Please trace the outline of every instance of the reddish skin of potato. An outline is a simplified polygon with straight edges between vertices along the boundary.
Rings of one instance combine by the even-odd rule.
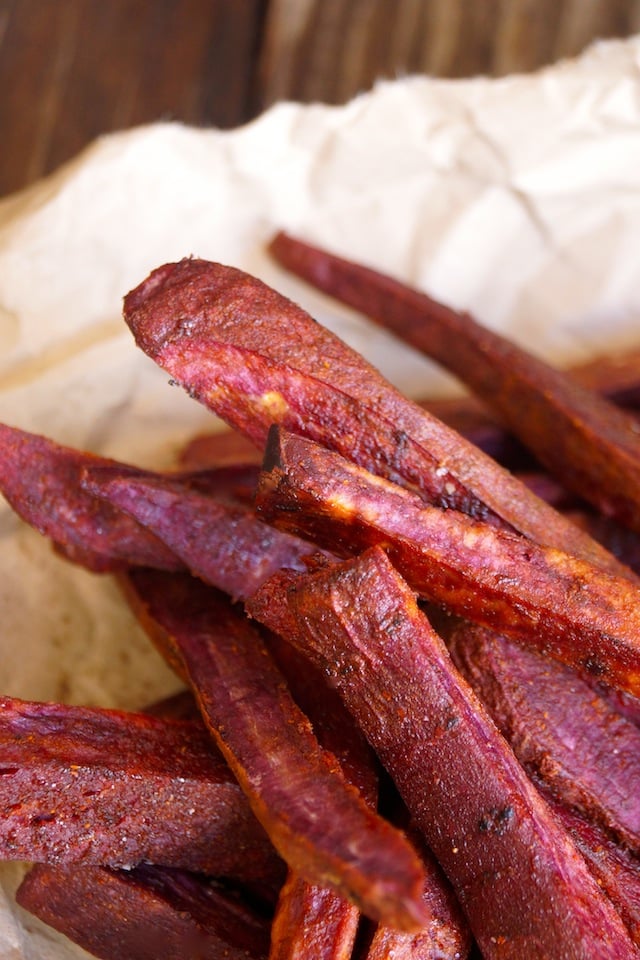
[[[312,956],[315,960],[351,960],[360,918],[360,913],[356,906],[341,897],[332,889],[308,883],[295,872],[291,872],[281,891],[275,916],[272,924],[269,960],[306,960]]]
[[[640,860],[626,848],[616,843],[588,819],[558,802],[543,785],[537,784],[543,795],[564,828],[568,832],[600,886],[614,904],[636,945],[640,947]]]
[[[334,890],[309,883],[292,870],[280,893],[272,927],[270,960],[306,960],[310,957],[319,960],[351,960],[360,918],[360,910]],[[374,754],[336,693],[298,651],[275,635],[267,635],[266,641],[272,655],[285,677],[293,697],[309,718],[321,745],[336,757],[347,780],[356,787],[374,810],[377,804],[379,768]]]
[[[472,946],[471,933],[458,901],[450,885],[446,880],[439,865],[418,831],[410,826],[409,835],[424,859],[428,877],[424,890],[424,898],[435,918],[428,928],[416,934],[407,934],[382,926],[378,926],[362,960],[433,960],[464,960],[469,956]]]
[[[0,424],[0,491],[21,518],[58,544],[67,557],[97,572],[118,569],[129,563],[157,566],[166,569],[177,569],[180,565],[174,556],[162,543],[121,512],[83,491],[80,484],[81,472],[88,466],[114,466],[116,462],[61,445],[41,436]],[[135,467],[118,463],[119,470],[129,474],[137,472]]]
[[[259,447],[264,445],[269,427],[275,422],[324,444],[374,472],[416,487],[425,499],[519,531],[533,539],[563,549],[611,569],[625,569],[600,546],[542,502],[492,460],[392,387],[371,365],[302,310],[262,282],[238,270],[202,260],[188,259],[158,268],[124,299],[124,316],[139,346],[191,394]]]
[[[248,604],[249,613],[302,648],[314,663],[326,671],[393,778],[411,814],[455,888],[486,960],[530,960],[553,956],[554,960],[592,960],[596,943],[600,960],[637,957],[637,952],[612,904],[603,896],[584,861],[540,797],[473,692],[456,671],[443,644],[417,606],[414,595],[378,547],[353,560],[310,575],[280,574],[267,583]]]
[[[332,255],[281,233],[273,240],[270,249],[280,262],[319,288],[370,317],[453,372],[496,413],[502,423],[530,449],[549,470],[557,475],[568,488],[594,504],[598,509],[640,532],[640,445],[636,420],[575,380],[477,322],[467,313],[460,313],[383,274]]]
[[[95,497],[82,486],[84,473],[93,470],[113,470],[120,476],[154,476],[159,479],[167,475],[150,473],[133,466],[61,445],[45,437],[0,424],[0,491],[18,515],[38,531],[52,540],[57,550],[68,559],[95,572],[112,572],[132,565],[171,570],[183,569],[183,565],[168,547],[124,513],[106,501]],[[195,470],[173,474],[169,478],[192,490],[229,501],[247,500],[252,496],[258,473],[254,465],[226,466],[216,469]]]
[[[382,544],[392,560],[415,590],[443,605],[457,615],[500,630],[526,644],[536,644],[543,652],[618,687],[640,694],[640,594],[634,585],[556,550],[540,547],[527,539],[483,524],[459,513],[428,506],[415,494],[368,472],[310,441],[273,428],[256,501],[258,509],[268,520],[310,538],[338,553],[352,554],[376,544]]]
[[[17,903],[91,953],[105,960],[183,960],[188,957],[194,960],[266,960],[269,948],[269,923],[236,898],[202,877],[151,866],[124,872],[95,867],[37,865],[26,876],[16,894]]]
[[[297,707],[258,630],[222,595],[190,576],[132,569],[128,576],[130,590],[137,594],[136,608],[145,607],[145,619],[155,623],[181,662],[209,730],[273,844],[292,870],[312,883],[328,886],[359,905],[365,914],[403,929],[414,930],[430,920],[420,899],[425,874],[417,855],[402,833],[372,811],[358,792],[345,781],[336,758],[321,748],[305,715]]]
[[[542,657],[536,651],[517,646],[495,632],[464,625],[455,630],[449,647],[456,665],[481,699],[524,767],[545,782],[564,803],[577,808],[640,854],[640,729],[617,713],[572,671]]]
[[[0,698],[0,735],[2,766],[0,781],[0,859],[93,864],[130,867],[144,861],[271,884],[282,877],[282,865],[251,812],[246,799],[201,724],[168,720],[144,715],[57,704],[36,703]]]
[[[294,536],[274,529],[263,522],[247,507],[227,504],[158,475],[122,476],[115,467],[85,471],[82,484],[97,498],[101,497],[115,509],[127,514],[141,526],[152,532],[192,573],[236,599],[242,599],[254,592],[265,579],[283,566],[301,570],[307,569],[305,560],[319,551],[316,547]]]

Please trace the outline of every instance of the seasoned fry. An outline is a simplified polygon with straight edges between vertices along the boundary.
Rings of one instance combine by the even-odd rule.
[[[316,960],[350,960],[360,920],[360,910],[333,889],[309,883],[291,870],[289,876],[281,890],[272,926],[270,960],[307,960],[311,955]],[[294,648],[274,634],[266,637],[270,652],[285,677],[293,697],[310,720],[321,745],[338,759],[342,771],[349,783],[357,787],[364,799],[375,810],[378,796],[378,769],[377,759],[335,691],[327,685],[323,676]]]
[[[188,575],[136,570],[129,573],[130,587],[148,616],[164,632],[182,663],[204,718],[218,746],[248,798],[255,815],[288,865],[309,882],[333,887],[337,892],[357,903],[365,914],[411,931],[428,921],[420,896],[425,874],[413,849],[401,833],[375,814],[352,786],[347,784],[334,757],[319,746],[307,719],[294,702],[258,631],[224,597]]]
[[[557,801],[547,790],[543,789],[541,793],[564,828],[568,832],[600,886],[611,900],[626,926],[634,943],[640,948],[640,860],[624,847],[614,841],[590,820]]]
[[[232,268],[200,260],[190,259],[158,268],[125,298],[124,316],[139,346],[195,397],[262,448],[272,422],[329,446],[373,472],[416,487],[426,499],[519,531],[530,537],[620,572],[625,569],[587,535],[542,502],[497,464],[393,388],[370,364],[310,318],[308,314],[258,280]]]
[[[243,599],[255,591],[263,580],[284,566],[302,570],[306,569],[305,559],[318,552],[317,547],[294,536],[274,529],[260,520],[246,507],[229,505],[165,478],[151,474],[131,476],[122,473],[116,468],[87,469],[83,476],[83,487],[96,497],[104,498],[112,507],[128,515],[154,534],[190,571],[235,599]]]
[[[551,956],[556,960],[591,959],[596,943],[599,960],[638,956],[619,916],[601,892],[584,861],[536,791],[472,691],[455,670],[443,644],[417,606],[415,598],[380,548],[373,548],[357,559],[311,574],[281,573],[266,584],[248,604],[249,613],[299,646],[322,669],[326,671],[393,778],[411,814],[454,886],[485,959],[522,960]]]
[[[640,729],[617,713],[572,671],[542,657],[537,651],[516,645],[493,631],[465,625],[455,629],[449,647],[456,665],[478,695],[524,767],[534,776],[542,780],[567,805],[574,806],[640,854]]]
[[[0,855],[2,859],[131,867],[143,861],[272,884],[282,879],[282,866],[230,772],[200,724],[166,720],[150,716],[66,705],[28,702],[5,697],[0,700],[0,736],[2,763],[0,782]]]
[[[86,470],[114,470],[121,476],[157,476],[133,466],[61,445],[47,438],[0,424],[0,491],[21,518],[53,541],[57,549],[69,559],[96,572],[112,572],[131,565],[150,566],[166,570],[182,569],[183,565],[171,550],[142,526],[104,500],[93,496],[81,484]],[[258,473],[254,466],[225,467],[176,473],[170,477],[185,487],[229,502],[247,500],[252,496]]]
[[[140,867],[130,871],[116,871],[98,867],[53,865],[37,865],[26,876],[15,895],[19,904],[96,956],[108,960],[244,960],[266,960],[269,948],[269,923],[235,896],[203,877],[152,866]]]
[[[409,934],[378,925],[363,960],[434,960],[465,960],[469,955],[472,944],[471,934],[458,902],[439,865],[417,830],[410,830],[411,839],[420,851],[426,866],[427,880],[424,891],[424,897],[434,918],[428,927],[415,934]]]
[[[60,546],[68,557],[97,572],[117,569],[129,563],[149,564],[167,569],[177,569],[180,565],[174,555],[158,540],[125,515],[84,492],[80,485],[81,473],[86,466],[112,466],[115,462],[66,447],[40,436],[0,423],[0,491],[12,507],[22,518]],[[120,463],[121,472],[134,474],[137,469]]]
[[[576,494],[595,504],[605,515],[612,516],[640,533],[640,440],[635,419],[563,373],[488,328],[477,323],[471,315],[454,310],[385,275],[350,262],[281,233],[273,240],[270,250],[280,262],[325,291],[366,314],[453,372],[498,415],[500,421]]]
[[[271,947],[268,960],[306,960],[312,956],[315,960],[350,960],[354,946],[360,917],[357,907],[337,894],[333,889],[305,882],[296,872],[291,872],[280,893],[280,897],[271,930]]]
[[[493,627],[607,683],[640,695],[640,593],[633,584],[556,550],[540,547],[526,539],[481,523],[456,511],[444,511],[426,504],[412,492],[367,472],[311,441],[273,427],[257,499],[258,509],[269,519],[346,556],[379,543],[414,589],[464,618]]]
[[[420,405],[439,420],[459,433],[502,465],[514,470],[531,467],[536,462],[531,453],[497,421],[485,405],[470,394],[452,397],[429,396],[418,400]],[[640,404],[640,351],[631,351],[621,354],[601,355],[583,364],[572,367],[565,372],[585,388],[596,391],[617,405],[629,408],[636,413]],[[204,468],[227,463],[259,463],[262,453],[241,435],[231,430],[199,434],[187,443],[180,454],[180,464],[188,469]]]

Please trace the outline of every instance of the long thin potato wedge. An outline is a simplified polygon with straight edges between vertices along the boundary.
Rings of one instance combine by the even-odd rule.
[[[380,548],[373,548],[358,558],[313,574],[278,574],[247,604],[250,613],[300,647],[328,674],[392,776],[408,808],[455,888],[486,960],[541,960],[583,960],[638,957],[620,918],[586,867],[586,863],[542,800],[471,689],[454,668],[445,647],[416,604],[415,598]]]
[[[164,544],[125,513],[103,499],[94,497],[82,484],[84,473],[93,470],[112,470],[122,477],[151,476],[178,482],[186,489],[231,503],[250,501],[259,473],[254,465],[235,466],[227,465],[212,469],[181,471],[169,475],[150,473],[134,466],[62,445],[48,438],[0,423],[0,492],[18,515],[52,542],[66,558],[95,572],[112,572],[133,565],[149,566],[162,569],[183,569],[183,564]]]
[[[352,307],[358,309],[453,372],[499,416],[500,421],[532,451],[544,465],[578,495],[592,502],[597,508],[640,532],[640,442],[637,420],[592,391],[582,388],[575,379],[556,369],[494,331],[477,323],[468,313],[460,313],[390,277],[335,256],[281,233],[271,242],[271,252],[291,270]]]
[[[607,894],[622,918],[635,944],[640,948],[640,860],[625,847],[615,842],[589,819],[559,802],[547,789],[538,784],[543,796],[579,850],[602,890]]]
[[[402,929],[413,930],[428,922],[421,896],[425,873],[415,852],[402,833],[372,811],[356,789],[347,783],[334,756],[321,748],[304,713],[297,707],[258,630],[221,594],[188,575],[132,570],[128,576],[130,591],[136,595],[136,603],[168,638],[198,701],[205,722],[275,848],[294,871],[310,882],[328,886],[357,903],[364,913]]]
[[[318,552],[317,547],[295,536],[275,529],[264,523],[248,507],[229,505],[167,478],[152,474],[127,475],[116,468],[105,467],[85,470],[82,482],[84,488],[145,528],[193,573],[235,599],[243,599],[255,591],[263,580],[284,566],[302,570],[306,569],[305,559]]]
[[[525,768],[548,785],[552,792],[567,804],[580,810],[640,855],[640,728],[619,714],[572,671],[539,655],[537,651],[512,643],[498,633],[466,624],[454,630],[449,647],[457,667],[477,693]]]
[[[272,925],[269,960],[305,960],[312,956],[317,960],[350,960],[355,944],[361,917],[358,907],[333,889],[309,882],[291,870],[287,880],[281,888]],[[277,636],[269,634],[266,638],[269,650],[286,679],[289,688],[295,700],[310,720],[321,745],[336,757],[348,782],[356,786],[365,800],[374,809],[378,806],[379,766],[376,757],[335,691],[328,685],[320,672],[314,669],[296,649]]]
[[[273,427],[256,502],[261,513],[283,527],[309,537],[337,553],[349,555],[379,543],[414,589],[464,618],[503,631],[510,636],[600,680],[640,696],[640,590],[629,582],[559,551],[537,545],[523,537],[486,525],[458,512],[429,506],[413,493],[371,473],[311,441]]]
[[[243,794],[201,723],[171,721],[146,715],[52,703],[28,702],[5,697],[0,700],[0,859],[129,867],[145,861],[249,881],[282,882],[283,866],[250,809]]]
[[[16,894],[17,903],[102,960],[260,960],[266,960],[269,948],[269,921],[252,910],[239,899],[203,877],[147,866],[128,871],[116,871],[98,867],[73,867],[57,865],[37,865],[26,876]]]
[[[175,570],[182,566],[170,550],[126,515],[85,492],[80,485],[81,472],[88,466],[114,466],[114,461],[70,448],[43,437],[0,423],[0,491],[18,515],[61,547],[68,558],[99,572],[121,568],[131,562]],[[122,473],[133,474],[138,470],[130,465],[117,464]]]
[[[191,394],[262,448],[273,422],[323,443],[376,473],[416,487],[426,499],[517,530],[534,539],[619,571],[626,569],[592,539],[537,498],[504,469],[392,387],[371,365],[297,306],[260,281],[236,269],[201,260],[187,259],[160,267],[125,298],[124,316],[139,346]]]
[[[532,465],[535,459],[512,434],[508,433],[486,406],[470,393],[453,397],[427,396],[419,399],[419,404],[438,419],[462,435],[498,462],[512,470]],[[584,387],[597,392],[619,406],[628,407],[637,415],[637,409],[640,405],[640,351],[631,350],[614,354],[602,354],[587,362],[570,368],[565,373]],[[180,464],[186,468],[204,468],[227,463],[259,463],[260,452],[241,435],[230,430],[198,434],[187,443],[180,454]],[[275,240],[273,252],[277,255]],[[288,237],[289,242],[299,243]]]

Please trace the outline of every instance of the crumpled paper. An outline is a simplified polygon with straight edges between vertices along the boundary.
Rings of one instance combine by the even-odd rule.
[[[383,83],[343,107],[279,104],[248,126],[229,132],[188,128],[174,123],[156,124],[101,138],[64,168],[29,190],[0,202],[0,420],[76,446],[147,466],[169,466],[183,440],[216,424],[214,418],[179,390],[136,347],[121,318],[121,297],[158,264],[192,254],[245,268],[292,297],[357,348],[408,394],[455,391],[455,382],[389,336],[285,274],[265,255],[265,243],[280,227],[407,281],[462,309],[560,365],[638,343],[640,310],[640,38],[597,45],[580,58],[528,75],[495,80],[446,81],[415,77]],[[42,538],[24,527],[4,504],[0,508],[0,582],[2,694],[136,709],[179,686],[131,619],[110,579],[89,574],[56,557]],[[11,904],[22,867],[8,864],[0,872],[0,960],[55,960],[88,956]]]

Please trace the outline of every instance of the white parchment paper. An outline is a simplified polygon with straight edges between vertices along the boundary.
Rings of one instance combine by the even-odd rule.
[[[382,84],[343,107],[278,105],[247,127],[226,133],[163,123],[104,137],[47,180],[0,203],[0,420],[73,445],[152,467],[170,464],[180,442],[215,423],[210,415],[182,393],[136,349],[121,319],[121,297],[158,264],[192,254],[245,268],[280,289],[362,351],[399,386],[412,394],[455,390],[453,382],[407,348],[282,272],[264,253],[264,244],[281,227],[420,286],[453,306],[462,307],[546,357],[563,364],[640,342],[640,38],[595,46],[579,60],[563,63],[533,75],[496,80],[442,81],[416,77]],[[136,708],[178,687],[125,609],[111,581],[74,568],[60,559],[2,503],[0,510],[0,692],[14,696]],[[22,867],[7,864],[0,872],[0,960],[73,958],[84,954],[11,905]]]

